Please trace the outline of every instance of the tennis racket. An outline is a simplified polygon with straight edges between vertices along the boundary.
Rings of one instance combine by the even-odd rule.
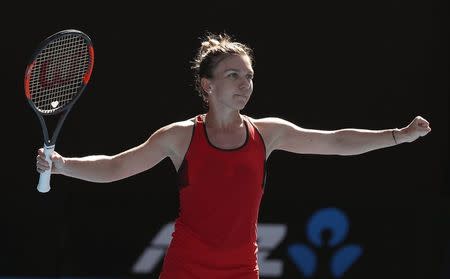
[[[25,95],[30,105],[35,112],[38,118],[42,129],[44,141],[44,152],[46,159],[50,164],[50,170],[41,173],[39,179],[37,190],[42,193],[47,193],[50,189],[51,168],[52,164],[50,157],[55,148],[55,143],[62,126],[69,112],[84,90],[90,79],[93,68],[94,60],[94,51],[92,43],[89,37],[84,33],[78,30],[68,29],[56,33],[46,38],[35,50],[26,69],[24,81]],[[55,123],[52,135],[50,136],[48,126],[50,118],[53,118]]]

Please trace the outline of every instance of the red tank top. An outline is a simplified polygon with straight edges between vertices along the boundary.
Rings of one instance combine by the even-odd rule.
[[[243,117],[247,134],[245,142],[242,146],[234,149],[223,149],[213,146],[209,141],[203,119],[204,115],[200,115],[195,118],[192,138],[183,162],[178,172],[180,181],[180,207],[179,216],[176,221],[172,241],[165,258],[161,278],[168,273],[174,276],[178,274],[182,278],[191,278],[184,273],[198,274],[194,278],[257,278],[257,223],[260,204],[264,189],[265,177],[265,146],[262,138],[254,124],[247,117]],[[172,273],[181,267],[190,269],[182,274]],[[246,274],[244,268],[249,272],[247,277],[238,275]],[[236,271],[231,267],[240,267]]]

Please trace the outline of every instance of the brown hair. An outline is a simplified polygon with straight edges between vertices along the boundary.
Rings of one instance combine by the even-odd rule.
[[[253,64],[254,59],[253,54],[253,50],[245,44],[233,40],[230,35],[225,33],[217,34],[213,34],[208,32],[205,36],[201,43],[201,45],[192,63],[192,68],[194,71],[194,76],[195,88],[201,98],[202,97],[204,103],[207,108],[208,102],[207,94],[203,89],[201,85],[201,78],[213,78],[213,71],[219,62],[230,55],[247,55]]]

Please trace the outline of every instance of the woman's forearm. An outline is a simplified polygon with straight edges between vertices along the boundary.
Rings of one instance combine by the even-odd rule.
[[[372,130],[360,129],[343,129],[334,131],[338,153],[341,155],[355,155],[365,153],[370,151],[393,146],[402,143],[403,136],[402,135],[402,131],[398,129]]]
[[[111,182],[120,179],[119,173],[119,164],[114,160],[114,156],[98,155],[93,155],[84,157],[76,158],[64,158],[61,166],[57,172],[66,176],[93,182],[104,183]]]

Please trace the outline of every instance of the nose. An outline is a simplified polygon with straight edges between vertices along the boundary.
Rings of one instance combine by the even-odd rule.
[[[251,79],[249,79],[245,77],[243,77],[240,85],[240,88],[246,90],[250,89],[251,87],[252,82]]]

